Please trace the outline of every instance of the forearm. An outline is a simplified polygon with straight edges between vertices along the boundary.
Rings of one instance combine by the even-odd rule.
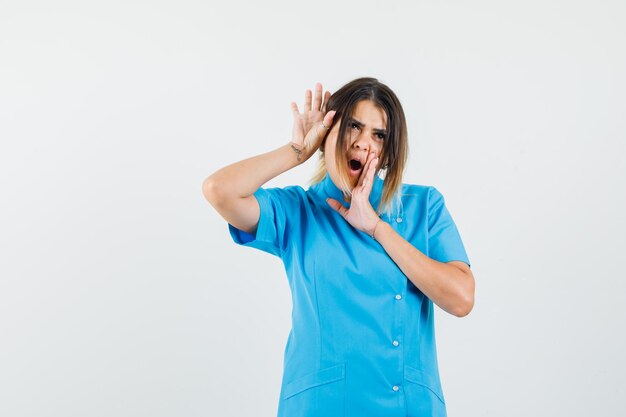
[[[375,230],[375,238],[383,247],[387,253],[414,285],[436,304],[445,311],[459,317],[466,315],[471,310],[473,303],[473,279],[457,267],[431,259],[398,234],[388,223],[381,221]]]
[[[220,169],[205,179],[204,184],[205,189],[211,189],[213,193],[218,192],[222,195],[228,195],[241,198],[247,197],[251,195],[260,187],[271,179],[292,168],[300,164],[303,161],[298,161],[298,153],[296,153],[290,144],[286,144],[272,151],[245,159]]]

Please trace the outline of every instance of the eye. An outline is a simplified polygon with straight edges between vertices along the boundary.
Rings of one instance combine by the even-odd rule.
[[[377,133],[377,135],[378,139],[383,140],[385,138],[385,134],[381,133]]]
[[[359,126],[355,123],[351,123],[351,127],[353,128],[357,128],[358,130]]]

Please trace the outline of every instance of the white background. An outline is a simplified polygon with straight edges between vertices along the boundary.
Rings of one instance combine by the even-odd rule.
[[[436,326],[441,378],[450,416],[570,416],[615,415],[623,410],[626,339],[624,243],[626,120],[626,6],[623,1],[409,1],[229,2],[173,1],[0,2],[0,416],[274,416],[277,408],[284,346],[290,326],[291,298],[280,259],[232,243],[225,223],[201,195],[202,180],[222,166],[281,146],[291,137],[291,100],[302,106],[304,91],[319,82],[332,91],[354,78],[373,75],[398,94],[408,118],[411,152],[404,182],[436,186],[442,193],[464,241],[476,280],[475,306],[469,317],[457,318],[436,307]],[[313,160],[269,182],[267,186],[304,185],[313,171]]]

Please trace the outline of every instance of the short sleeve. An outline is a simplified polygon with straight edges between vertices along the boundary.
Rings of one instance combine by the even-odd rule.
[[[444,197],[436,188],[431,186],[429,191],[428,206],[428,239],[429,257],[440,262],[462,261],[471,266],[461,238],[455,223],[445,204]]]
[[[294,199],[289,197],[289,192],[281,188],[260,188],[253,194],[259,203],[260,211],[260,215],[256,233],[252,234],[248,233],[237,228],[229,223],[228,225],[230,234],[234,242],[240,245],[252,247],[277,256],[281,258],[287,246],[287,237],[288,223],[287,213],[294,211],[293,202]]]

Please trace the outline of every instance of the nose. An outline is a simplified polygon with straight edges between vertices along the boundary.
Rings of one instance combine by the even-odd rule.
[[[362,150],[369,151],[371,147],[371,143],[367,133],[364,129],[363,131],[359,132],[354,141],[353,146],[357,148]]]

